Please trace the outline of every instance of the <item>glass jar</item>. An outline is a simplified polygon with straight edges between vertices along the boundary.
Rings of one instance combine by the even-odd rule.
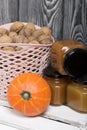
[[[73,109],[74,109],[79,112],[87,113],[87,85],[81,84],[80,84],[77,82],[74,81],[70,82],[67,86],[67,105]]]
[[[49,66],[44,70],[44,77],[45,79],[48,83],[51,89],[52,94],[51,99],[51,103],[49,104],[54,105],[61,105],[66,103],[66,88],[69,81],[69,78],[65,76],[60,75],[53,67]]]
[[[72,77],[76,78],[80,76],[83,76],[83,78],[86,73],[87,75],[87,51],[85,45],[84,45],[81,43],[77,41],[73,40],[62,40],[64,41],[59,41],[55,42],[52,46],[51,55],[51,64],[60,74],[64,75],[68,75]]]

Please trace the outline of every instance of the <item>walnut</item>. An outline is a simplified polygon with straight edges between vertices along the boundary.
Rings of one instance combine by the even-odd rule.
[[[12,43],[12,38],[10,36],[4,35],[0,37],[0,43]]]
[[[28,43],[30,44],[40,44],[37,40],[33,40]]]
[[[18,34],[21,35],[25,35],[24,26],[19,32]]]
[[[15,42],[15,38],[17,35],[17,33],[15,32],[9,32],[9,35],[12,39],[13,44]]]
[[[29,29],[30,28],[25,28],[24,30],[24,34],[27,38],[32,35],[33,30]]]
[[[17,43],[27,43],[28,41],[28,40],[25,36],[21,35],[16,35],[18,36],[15,36],[14,42]]]
[[[29,36],[31,37],[28,37],[28,42],[35,40],[37,39],[33,36]]]
[[[44,44],[51,44],[53,42],[49,39],[44,40],[46,39],[43,40],[39,43]]]
[[[14,47],[10,46],[4,46],[6,47],[1,47],[0,49],[4,51],[15,51]]]
[[[33,31],[35,31],[35,24],[31,23],[27,23],[25,26],[25,28],[29,29]]]
[[[52,43],[52,39],[51,36],[47,35],[43,34],[45,35],[41,35],[38,39],[38,41],[42,44],[51,44]]]
[[[19,51],[23,49],[22,47],[16,46],[15,49],[15,51]]]
[[[35,31],[35,24],[31,23],[27,23],[24,27],[22,31],[19,32],[19,34],[22,34],[26,36],[27,38],[32,35],[33,31]]]
[[[22,30],[20,30],[19,35],[23,35],[28,38],[28,37],[32,35],[33,31],[32,29],[28,28],[24,28],[26,27],[22,28]]]
[[[42,35],[44,34],[41,29],[38,29],[34,31],[32,35],[33,37],[37,38]]]
[[[40,42],[44,40],[48,40],[49,39],[50,41],[51,37],[48,35],[44,35],[46,34],[42,35],[39,37],[38,38],[39,43]]]
[[[46,35],[51,35],[51,29],[45,26],[43,27],[41,27],[42,32]]]
[[[15,32],[9,32],[9,36],[12,37],[18,36],[17,35],[17,33]]]
[[[4,28],[0,28],[0,36],[4,36],[2,35],[7,34],[8,36],[8,30]]]
[[[22,22],[18,21],[17,21],[13,23],[10,28],[10,31],[13,31],[17,33],[24,27],[24,24]]]
[[[40,28],[36,28],[35,24],[30,22],[31,23],[24,24],[23,22],[17,21],[15,22],[11,25],[10,30],[4,29],[5,28],[0,28],[0,37],[1,35],[0,40],[0,42],[3,43],[27,43],[32,44],[30,43],[35,44],[48,44],[53,42],[51,34],[51,30],[47,27],[45,26]],[[17,49],[19,49],[18,47]]]

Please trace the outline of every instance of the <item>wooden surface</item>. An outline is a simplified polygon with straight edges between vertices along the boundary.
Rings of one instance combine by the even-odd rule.
[[[70,39],[75,39],[82,42],[87,45],[87,7],[87,0],[0,0],[0,24],[11,22],[18,20],[26,22],[33,22],[41,26],[45,25],[51,28],[52,29],[55,40]]]
[[[18,113],[12,109],[6,107],[0,106],[0,124],[4,124],[5,125],[10,126],[10,129],[9,129],[9,126],[8,128],[8,130],[9,130],[10,130],[11,130],[11,128],[12,127],[17,128],[17,129],[18,130],[81,130],[83,129],[79,129],[82,127],[79,128],[71,125],[67,124],[52,120],[44,118],[45,117],[36,116],[38,117],[26,117]],[[82,130],[87,130],[85,128]],[[3,130],[3,126],[2,129],[0,128],[1,130]],[[16,129],[12,129],[13,130],[15,130],[17,130]],[[7,130],[7,127],[6,129]]]
[[[63,105],[59,106],[52,106],[50,105],[45,113],[43,113],[40,117],[55,121],[56,122],[60,122],[71,125],[71,126],[78,127],[78,128],[83,127],[83,128],[87,127],[87,114],[83,113],[80,113],[73,110],[67,106]],[[0,107],[4,109],[8,108],[9,111],[11,108],[11,107],[8,103],[7,101],[1,100],[0,101]],[[4,120],[6,119],[3,119],[3,122],[6,122]],[[1,122],[2,118],[0,118],[0,120]],[[4,108],[5,106],[7,108]],[[13,112],[15,111],[13,110],[12,110]],[[3,105],[4,107],[2,107]]]

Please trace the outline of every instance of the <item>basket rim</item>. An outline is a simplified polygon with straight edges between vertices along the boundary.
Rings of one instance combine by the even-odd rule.
[[[32,47],[34,46],[39,47],[37,46],[42,47],[52,46],[53,43],[47,44],[34,44],[30,43],[32,44],[28,43],[30,44],[26,43],[0,43],[0,47],[3,46],[3,47],[6,46],[26,46],[30,47],[31,46]]]
[[[4,27],[4,29],[5,27],[8,31],[10,27],[14,22],[8,22],[10,23],[5,23],[0,25],[0,28]],[[40,26],[35,24],[35,27],[39,29],[42,28]],[[25,25],[29,22],[21,22]]]

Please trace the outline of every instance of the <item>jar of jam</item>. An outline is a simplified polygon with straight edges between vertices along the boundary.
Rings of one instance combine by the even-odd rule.
[[[52,66],[48,66],[44,71],[44,77],[45,79],[48,83],[51,89],[52,95],[51,99],[51,103],[49,104],[54,105],[61,105],[66,103],[66,88],[69,81],[68,77],[60,75]]]
[[[76,78],[82,75],[83,77],[85,73],[86,75],[87,73],[87,50],[85,45],[77,41],[73,40],[62,40],[64,41],[59,41],[55,42],[52,46],[51,55],[51,64],[60,74],[65,75],[66,75]]]
[[[67,85],[67,101],[66,101],[68,106],[75,110],[79,112],[86,113],[87,113],[87,85],[78,83],[78,82],[73,81],[71,82]]]

